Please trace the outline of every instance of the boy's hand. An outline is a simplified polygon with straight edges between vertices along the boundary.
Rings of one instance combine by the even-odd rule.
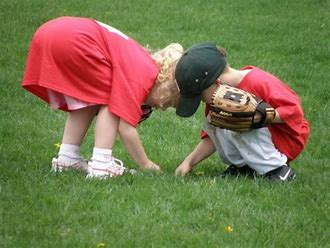
[[[182,163],[176,168],[175,172],[175,176],[184,176],[192,170],[192,166],[189,164],[184,162]]]
[[[274,121],[276,112],[272,106],[252,94],[241,89],[221,84],[213,95],[210,113],[210,122],[213,126],[231,130],[237,132],[243,132],[250,131],[253,129],[261,128],[266,126]]]

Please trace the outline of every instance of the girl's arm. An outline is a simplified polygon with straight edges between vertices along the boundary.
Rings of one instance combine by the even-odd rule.
[[[118,132],[125,146],[133,160],[139,165],[141,169],[149,169],[160,170],[159,166],[154,163],[150,160],[148,158],[145,152],[138,133],[135,127],[131,125],[122,119],[120,119],[118,128]]]

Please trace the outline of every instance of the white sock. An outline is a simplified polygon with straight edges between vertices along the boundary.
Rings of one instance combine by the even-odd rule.
[[[112,159],[112,150],[110,149],[106,149],[98,148],[94,147],[93,150],[92,159],[91,157],[92,162],[100,168],[105,168],[109,166],[109,163]]]
[[[81,161],[80,150],[80,146],[68,144],[61,144],[60,149],[58,153],[58,162],[66,165],[75,163]]]

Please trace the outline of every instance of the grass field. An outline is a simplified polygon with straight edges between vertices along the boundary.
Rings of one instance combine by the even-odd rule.
[[[61,0],[53,1],[1,0],[0,5],[1,22],[0,29],[0,181],[0,247],[330,247],[329,146],[330,131],[328,127],[330,120],[329,87],[330,71],[330,0],[324,0],[256,0],[219,1],[215,0],[161,0],[86,1]],[[198,42],[213,41],[227,48],[230,64],[235,68],[251,64],[269,71],[281,78],[300,95],[306,116],[311,124],[311,135],[307,148],[292,165],[298,174],[296,181],[283,185],[275,185],[262,180],[219,178],[213,176],[227,167],[214,155],[206,160],[187,177],[183,178],[174,177],[173,173],[176,167],[198,142],[202,119],[202,107],[193,118],[183,119],[176,116],[173,110],[165,112],[156,111],[149,120],[139,127],[141,138],[149,156],[161,165],[164,172],[161,176],[146,172],[131,176],[102,181],[86,180],[83,174],[70,172],[59,175],[50,173],[50,161],[57,151],[53,144],[60,142],[66,115],[61,112],[53,112],[42,102],[23,90],[20,86],[30,40],[37,27],[48,20],[63,15],[92,17],[118,28],[141,43],[154,49],[161,48],[172,42],[179,42],[186,48]],[[118,139],[114,154],[131,167],[136,167]],[[91,128],[81,149],[86,158],[90,157],[93,144],[93,131]]]

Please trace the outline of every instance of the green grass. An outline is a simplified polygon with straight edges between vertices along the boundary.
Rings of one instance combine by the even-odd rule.
[[[330,35],[329,0],[274,1],[266,0],[211,1],[189,0],[89,1],[42,1],[2,0],[0,4],[1,23],[0,28],[0,138],[0,247],[102,247],[102,243],[107,247],[330,247],[329,146],[330,107],[329,102]],[[162,166],[164,173],[160,175],[145,173],[102,181],[86,180],[83,174],[71,172],[58,175],[49,172],[51,159],[57,152],[54,144],[61,140],[63,125],[66,117],[65,113],[52,111],[42,102],[21,89],[20,84],[30,40],[37,27],[46,21],[61,15],[70,15],[92,17],[121,29],[141,43],[155,49],[163,47],[172,42],[179,42],[186,48],[197,42],[214,41],[227,48],[230,63],[235,69],[250,64],[261,67],[280,77],[300,95],[306,115],[311,124],[311,135],[307,148],[292,165],[298,174],[297,181],[284,185],[273,185],[263,180],[235,179],[221,179],[213,176],[225,168],[216,155],[203,162],[189,177],[177,178],[172,175],[176,167],[198,142],[202,119],[202,107],[193,118],[183,119],[176,117],[173,110],[165,112],[156,111],[139,129],[142,141],[149,156]],[[118,139],[114,154],[131,167],[136,167]],[[85,157],[90,157],[93,144],[93,128],[88,133],[81,151]],[[234,230],[228,233],[223,230],[230,225]],[[203,172],[204,176],[197,176],[195,172]]]

